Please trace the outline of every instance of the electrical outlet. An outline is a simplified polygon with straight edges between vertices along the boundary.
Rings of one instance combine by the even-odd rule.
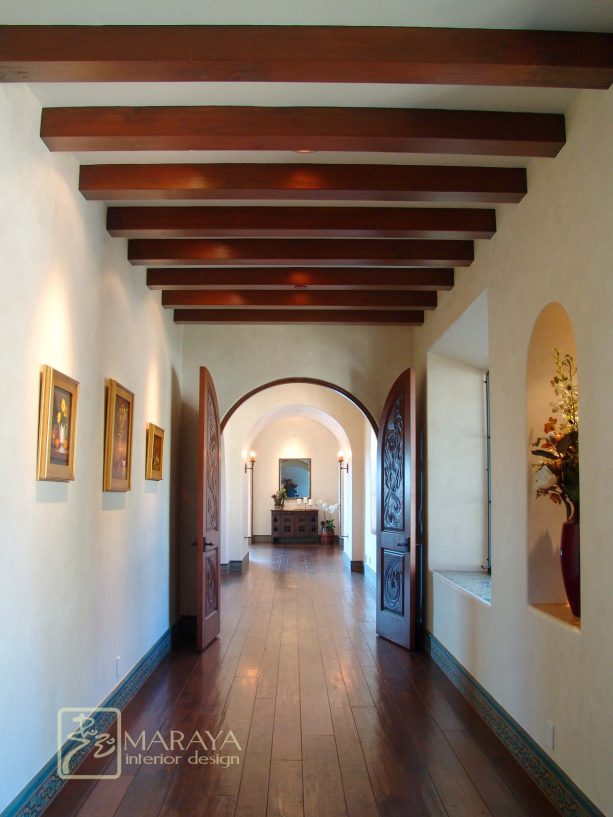
[[[547,748],[553,751],[555,747],[555,726],[554,722],[548,720],[546,723],[546,742]]]
[[[116,656],[115,661],[115,668],[116,678],[117,680],[120,676],[120,656]]]

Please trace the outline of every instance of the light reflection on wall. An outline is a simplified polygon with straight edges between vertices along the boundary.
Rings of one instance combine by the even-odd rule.
[[[38,300],[38,313],[33,325],[35,327],[37,354],[41,364],[45,363],[59,369],[70,376],[74,376],[75,360],[73,330],[71,316],[71,301],[72,297],[66,282],[60,270],[55,270],[50,274]]]
[[[160,374],[158,361],[151,356],[147,371],[145,389],[145,417],[147,422],[154,422],[159,425],[162,414],[162,410],[160,394]]]

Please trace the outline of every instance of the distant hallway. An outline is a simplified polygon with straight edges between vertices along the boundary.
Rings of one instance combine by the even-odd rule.
[[[125,755],[165,757],[169,765],[129,762],[118,780],[69,782],[44,817],[455,817],[555,817],[557,813],[518,764],[427,656],[408,652],[376,637],[374,629],[374,587],[363,575],[349,573],[337,548],[254,546],[247,573],[223,577],[221,636],[202,654],[178,648],[156,670],[124,712],[124,729],[153,738],[157,730],[167,744],[172,730],[185,734],[185,745],[197,730],[206,745],[166,751],[160,739],[146,750],[130,747]],[[198,749],[199,757],[218,758],[205,764],[186,761]]]

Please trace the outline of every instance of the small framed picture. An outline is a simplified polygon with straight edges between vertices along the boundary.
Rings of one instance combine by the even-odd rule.
[[[163,480],[164,443],[164,439],[165,433],[163,429],[150,422],[147,427],[146,464],[146,471],[145,478],[148,480]]]
[[[132,448],[133,426],[134,394],[114,380],[109,380],[107,386],[106,405],[105,445],[103,491],[129,491],[131,487]]]
[[[69,481],[74,480],[75,466],[77,409],[79,383],[49,366],[45,365],[41,367],[41,386],[40,390],[37,476],[38,480]]]

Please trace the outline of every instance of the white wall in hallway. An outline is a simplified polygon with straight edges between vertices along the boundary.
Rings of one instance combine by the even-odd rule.
[[[487,501],[485,395],[484,374],[481,370],[455,359],[429,352],[427,367],[428,384],[427,407],[428,448],[427,453],[428,491],[428,555],[430,569],[463,570],[479,570],[487,556]]]
[[[211,371],[218,395],[221,418],[241,396],[259,386],[285,377],[308,377],[329,381],[353,393],[378,420],[387,394],[398,375],[410,364],[412,349],[411,329],[404,327],[339,326],[315,326],[281,324],[268,326],[251,325],[211,326],[188,325],[184,329],[180,472],[182,493],[195,483],[197,470],[198,369],[204,365]],[[240,426],[229,440],[227,431],[223,434],[224,460],[224,486],[228,486],[227,464],[237,461],[256,420],[249,417],[252,410],[257,417],[277,406],[276,390],[268,390],[257,394],[241,407],[229,421],[233,424],[237,416],[241,417]],[[222,560],[241,559],[245,552],[243,520],[246,510],[237,509],[236,502],[247,503],[247,494],[239,490],[222,492],[222,505],[227,528],[222,538],[232,550],[222,547]],[[196,519],[182,505],[180,524],[181,565],[183,612],[192,612],[195,596],[194,553],[189,544],[196,539]],[[326,396],[314,404],[336,417],[344,417],[345,408],[354,405],[331,390],[312,386]],[[368,439],[360,410],[355,409],[360,424],[359,441],[350,436],[353,461],[362,469],[359,451],[365,449]],[[278,388],[287,390],[287,400],[294,404],[304,403],[308,385],[288,384]],[[370,547],[372,533],[361,534],[355,515],[356,501],[354,495],[353,542],[360,547]],[[225,505],[228,496],[232,496],[231,507]],[[249,407],[247,414],[243,413],[245,404]]]
[[[120,677],[127,673],[169,627],[171,448],[180,405],[178,378],[180,372],[182,332],[159,307],[159,297],[145,289],[144,270],[128,266],[124,242],[106,234],[104,205],[86,202],[78,192],[78,162],[72,155],[50,154],[39,138],[40,106],[26,86],[0,84],[0,273],[4,298],[0,328],[0,371],[4,388],[0,429],[0,503],[2,518],[0,556],[0,696],[2,703],[0,754],[0,812],[52,756],[56,748],[57,708],[98,704],[116,686],[115,658],[120,655]],[[35,481],[40,364],[51,365],[80,382],[75,481],[67,484]],[[135,393],[132,491],[124,494],[102,493],[104,392],[106,377],[113,377]],[[145,426],[150,420],[166,429],[166,474],[163,482],[145,482]]]
[[[611,431],[611,384],[613,380],[613,224],[613,92],[582,92],[567,114],[567,143],[557,157],[530,162],[527,195],[518,206],[498,207],[498,232],[492,240],[476,243],[476,260],[469,270],[458,272],[455,290],[442,296],[439,307],[414,334],[418,389],[424,394],[428,350],[484,290],[488,289],[491,392],[493,504],[493,568],[491,609],[430,573],[428,591],[428,625],[437,637],[544,749],[546,745],[546,720],[556,723],[554,759],[604,813],[612,813],[613,713],[611,690],[613,675],[613,592],[611,473],[613,438]],[[529,493],[528,470],[531,429],[526,426],[526,399],[528,350],[535,320],[544,307],[555,300],[567,310],[575,332],[581,403],[581,540],[582,618],[580,631],[529,606],[527,582]],[[429,518],[438,511],[430,505]],[[560,510],[559,527],[566,518]]]
[[[311,459],[311,496],[314,507],[318,499],[323,499],[329,503],[336,503],[339,499],[339,470],[337,453],[342,447],[342,442],[327,428],[321,423],[306,417],[290,416],[271,422],[253,439],[253,447],[257,453],[257,463],[254,475],[254,534],[269,535],[271,522],[270,511],[273,506],[271,494],[279,488],[279,459],[299,457]],[[297,500],[288,500],[285,505],[289,509],[297,507]]]
[[[244,471],[244,457],[254,446],[254,440],[272,421],[284,418],[287,412],[316,420],[327,428],[334,443],[333,455],[341,448],[337,441],[342,440],[344,449],[351,451],[349,477],[344,479],[345,509],[351,494],[351,516],[344,514],[342,531],[349,537],[343,541],[348,558],[362,561],[365,548],[374,550],[371,513],[372,503],[368,500],[366,473],[368,466],[368,441],[370,424],[361,411],[346,398],[327,388],[310,384],[285,384],[259,392],[240,406],[230,419],[222,436],[223,491],[222,514],[222,562],[242,559],[247,552],[248,518],[249,513],[248,476]],[[189,526],[193,521],[189,518],[182,520],[181,555],[181,596],[183,613],[194,613],[195,579],[193,563],[193,549],[189,547]],[[270,485],[266,480],[263,495],[264,508],[256,512],[266,517],[272,506]],[[259,452],[255,476],[256,491],[262,479]],[[333,467],[338,480],[338,464],[335,457]],[[270,527],[269,515],[264,525]],[[256,525],[256,533],[267,533],[259,530]]]

